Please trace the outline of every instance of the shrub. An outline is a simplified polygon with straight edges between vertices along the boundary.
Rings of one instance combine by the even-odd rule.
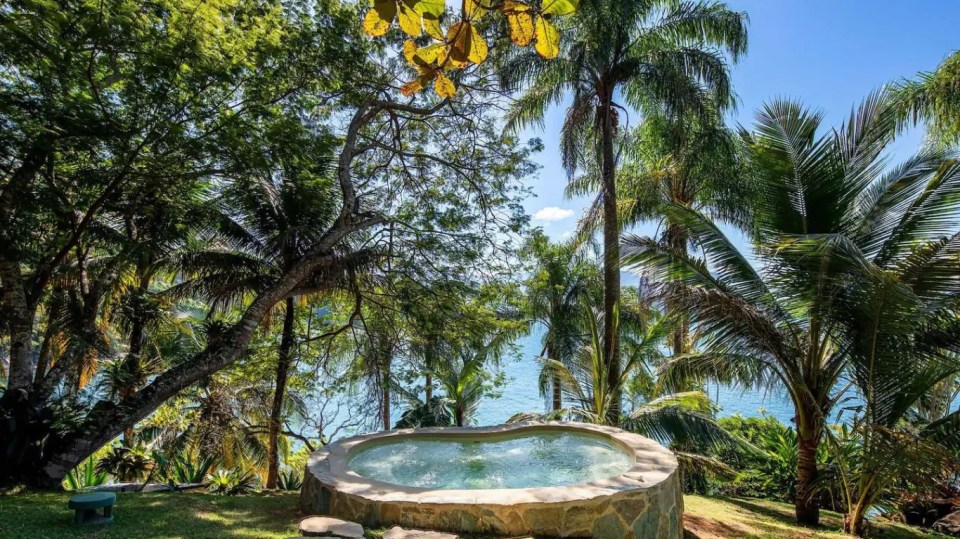
[[[109,452],[98,460],[96,466],[96,471],[112,475],[122,482],[136,482],[151,471],[154,466],[154,462],[149,453],[144,447],[120,445],[112,447]]]
[[[70,491],[79,491],[87,488],[104,484],[107,480],[107,472],[97,471],[97,460],[92,454],[79,466],[70,471],[66,476],[63,483],[63,489]]]
[[[291,469],[281,471],[278,477],[278,487],[280,490],[293,491],[299,490],[303,483],[303,477],[298,471]]]
[[[251,471],[231,470],[217,470],[216,472],[208,475],[209,489],[212,493],[223,495],[237,495],[246,494],[252,492],[257,488],[259,481],[255,473]]]

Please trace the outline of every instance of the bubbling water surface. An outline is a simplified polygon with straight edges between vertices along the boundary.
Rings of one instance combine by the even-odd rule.
[[[623,475],[633,464],[633,458],[623,449],[603,437],[573,432],[537,432],[504,437],[490,437],[478,439],[407,437],[363,447],[350,455],[348,468],[363,477],[398,485],[438,489],[478,489],[552,487],[582,483]]]

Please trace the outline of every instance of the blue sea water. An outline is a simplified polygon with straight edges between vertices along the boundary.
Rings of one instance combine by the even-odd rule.
[[[500,397],[486,399],[481,403],[475,419],[477,425],[492,425],[502,423],[518,412],[544,412],[548,403],[540,395],[538,389],[539,366],[536,359],[542,348],[540,332],[533,332],[518,343],[521,350],[520,360],[505,362],[502,367],[506,375],[506,383],[499,391]],[[785,395],[732,387],[726,387],[713,384],[707,390],[710,397],[720,408],[719,416],[727,416],[735,414],[746,416],[770,415],[787,424],[794,415],[793,407]]]
[[[540,365],[537,360],[542,348],[542,335],[540,331],[534,331],[518,341],[519,357],[503,361],[500,367],[505,375],[504,384],[496,390],[497,395],[483,399],[472,421],[472,425],[481,426],[502,424],[515,414],[523,412],[541,413],[548,410],[548,402],[539,394],[538,383]],[[718,416],[723,417],[737,414],[748,416],[770,415],[785,424],[790,424],[794,414],[792,405],[785,395],[712,384],[706,390],[714,404],[719,407]],[[353,421],[351,413],[362,407],[355,399],[367,400],[362,394],[350,397],[344,396],[339,397],[340,402],[332,407],[337,411],[329,417],[323,417],[323,422],[330,428]],[[372,418],[366,422],[355,424],[343,429],[336,429],[335,439],[380,429],[380,424]],[[406,407],[402,402],[392,408],[392,425],[399,420]],[[323,410],[315,409],[313,413],[322,415]],[[375,403],[365,403],[369,407]]]

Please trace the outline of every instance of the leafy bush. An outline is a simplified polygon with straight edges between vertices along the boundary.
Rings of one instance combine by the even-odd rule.
[[[125,445],[113,446],[108,453],[97,461],[96,471],[112,475],[122,482],[132,482],[137,481],[149,473],[153,468],[155,463],[147,450],[141,446],[130,447]]]
[[[97,460],[92,454],[79,466],[70,471],[66,476],[63,483],[63,489],[70,491],[79,491],[91,487],[106,484],[108,473],[97,470]]]
[[[209,456],[201,458],[195,460],[189,453],[182,452],[174,456],[171,461],[171,465],[168,471],[168,480],[172,481],[179,484],[194,483],[202,483],[207,475],[210,469],[216,464],[217,456]]]
[[[444,398],[435,396],[428,402],[416,401],[412,402],[410,407],[402,413],[400,420],[395,424],[394,428],[446,427],[453,425],[453,416],[448,407],[448,402]]]
[[[209,489],[212,493],[223,495],[237,495],[246,494],[252,492],[257,488],[259,481],[258,477],[252,471],[232,470],[217,470],[216,472],[208,475]]]
[[[748,442],[759,451],[755,453],[731,449],[724,450],[717,457],[739,470],[733,481],[715,482],[712,489],[721,495],[753,497],[789,502],[793,502],[796,495],[796,472],[798,449],[796,430],[771,416],[745,417],[736,415],[717,420],[724,429]],[[855,433],[845,425],[833,426],[818,449],[817,456],[819,475],[815,486],[822,506],[844,512],[843,482],[841,461],[847,468],[858,460],[859,443]]]
[[[278,487],[280,490],[293,491],[299,490],[303,483],[303,476],[295,470],[290,469],[281,471],[278,477]]]
[[[798,450],[796,432],[773,417],[767,416],[746,418],[736,415],[717,421],[725,430],[743,439],[758,449],[760,453],[749,453],[733,449],[723,451],[719,456],[722,461],[733,464],[740,471],[732,482],[725,482],[719,485],[720,491],[726,495],[757,497],[788,501],[793,501],[795,494],[796,467]]]

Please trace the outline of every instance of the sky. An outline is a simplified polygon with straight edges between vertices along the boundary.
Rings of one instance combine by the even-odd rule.
[[[808,106],[825,112],[826,126],[837,126],[867,94],[885,83],[934,69],[949,53],[960,48],[960,0],[727,0],[729,8],[748,13],[749,19],[749,51],[732,70],[734,89],[740,99],[738,109],[731,114],[730,125],[751,125],[755,113],[766,100],[778,97],[799,99]],[[562,194],[567,178],[560,164],[559,137],[564,108],[556,107],[549,112],[543,129],[528,129],[523,136],[542,138],[545,148],[535,159],[541,167],[539,175],[529,183],[536,196],[527,200],[525,206],[534,223],[555,239],[569,236],[589,199],[566,200]],[[923,139],[922,129],[914,129],[901,137],[894,149],[894,160],[904,159],[919,147]],[[655,233],[654,225],[645,225],[634,231],[643,235]]]

